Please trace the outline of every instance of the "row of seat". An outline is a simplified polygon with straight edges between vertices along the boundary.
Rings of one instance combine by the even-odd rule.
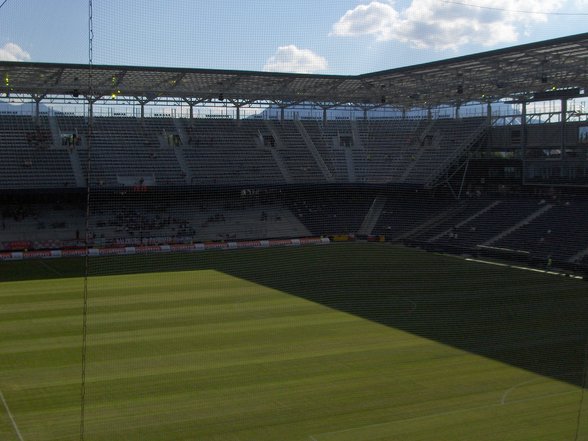
[[[588,256],[588,196],[578,196],[552,200],[530,195],[473,195],[461,201],[424,191],[406,190],[390,190],[384,193],[359,188],[340,190],[331,188],[287,189],[273,192],[272,199],[258,200],[229,193],[207,196],[195,196],[183,191],[176,191],[165,195],[132,193],[117,196],[109,192],[95,192],[90,202],[90,229],[93,239],[101,240],[104,245],[130,240],[157,237],[187,237],[191,240],[237,239],[259,239],[269,237],[292,237],[357,233],[373,211],[375,199],[383,202],[371,234],[385,236],[391,240],[409,239],[435,246],[476,250],[481,245],[526,252],[536,258],[563,261],[580,261]],[[75,240],[84,235],[85,201],[80,195],[78,202],[56,208],[45,203],[24,205],[18,209],[3,208],[0,242],[31,240]]]
[[[73,170],[79,168],[87,175],[88,145],[92,150],[91,184],[110,187],[147,177],[156,185],[215,184],[221,185],[342,182],[363,182],[372,183],[405,182],[422,185],[445,158],[462,145],[465,139],[482,124],[482,120],[474,118],[457,121],[396,120],[374,121],[301,121],[302,130],[296,121],[233,120],[112,117],[98,117],[93,120],[91,142],[88,143],[88,123],[87,118],[67,115],[43,116],[37,121],[28,116],[0,115],[0,155],[17,164],[20,159],[17,152],[26,147],[40,146],[27,144],[27,134],[40,130],[49,135],[47,150],[61,158],[58,173],[52,167],[50,158],[34,161],[39,166],[27,171],[17,168],[5,171],[0,188],[34,188],[47,185],[57,188],[77,185]],[[72,148],[79,150],[79,155],[66,155],[66,147],[50,141],[74,133],[83,141]],[[433,143],[423,144],[421,136],[425,130],[432,134]],[[264,145],[264,136],[274,139],[268,145]],[[345,145],[340,145],[341,136],[346,137]],[[70,162],[81,161],[77,167]]]

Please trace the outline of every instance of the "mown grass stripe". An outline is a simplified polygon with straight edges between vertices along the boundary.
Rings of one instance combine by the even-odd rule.
[[[94,441],[118,439],[141,441],[197,439],[275,441],[308,440],[310,435],[332,439],[350,427],[355,441],[400,439],[404,441],[474,439],[486,441],[568,439],[577,414],[580,390],[576,378],[564,373],[578,364],[577,348],[583,337],[583,312],[588,305],[585,285],[577,281],[473,263],[384,246],[336,246],[332,247],[213,253],[206,260],[187,255],[99,259],[92,267],[104,275],[91,278],[88,357],[87,434]],[[7,395],[24,437],[42,441],[75,439],[79,425],[80,296],[77,291],[81,278],[0,283],[0,387]],[[9,419],[0,417],[0,435],[11,433]],[[128,270],[143,272],[135,275],[107,275]],[[150,273],[173,268],[187,271]],[[510,390],[503,405],[500,400]]]

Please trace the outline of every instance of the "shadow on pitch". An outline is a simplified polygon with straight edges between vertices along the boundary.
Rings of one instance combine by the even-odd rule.
[[[90,273],[94,275],[212,269],[378,323],[395,328],[542,375],[580,386],[585,384],[586,343],[588,338],[588,284],[580,281],[466,262],[458,259],[386,246],[353,245],[333,246],[297,249],[276,249],[184,254],[96,258],[91,261]]]
[[[588,286],[585,282],[465,262],[457,259],[383,246],[359,249],[333,246],[318,250],[292,250],[288,253],[278,253],[248,262],[223,262],[214,266],[217,270],[366,319],[552,378],[580,386],[585,384],[586,343],[588,338]]]

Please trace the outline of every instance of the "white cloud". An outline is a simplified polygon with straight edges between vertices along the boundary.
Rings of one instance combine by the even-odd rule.
[[[31,58],[29,53],[22,49],[21,47],[14,43],[9,42],[0,48],[0,61],[30,61]]]
[[[278,72],[305,73],[313,73],[319,71],[326,70],[328,66],[327,60],[321,56],[308,49],[299,49],[294,45],[280,46],[275,53],[267,61],[263,67],[264,71]]]
[[[333,26],[330,35],[339,36],[355,36],[368,35],[373,37],[378,41],[387,41],[394,40],[409,44],[416,48],[433,48],[437,50],[455,50],[460,46],[467,44],[480,44],[486,46],[491,46],[501,43],[509,43],[517,41],[520,31],[524,31],[532,24],[546,22],[548,17],[545,13],[553,12],[562,7],[566,0],[526,0],[521,3],[510,0],[465,0],[461,3],[471,3],[484,8],[467,6],[460,4],[442,2],[438,0],[413,0],[405,10],[396,10],[394,0],[382,1],[375,0],[367,4],[361,4],[345,13]],[[507,11],[519,9],[520,4],[520,8],[533,13],[517,13]]]

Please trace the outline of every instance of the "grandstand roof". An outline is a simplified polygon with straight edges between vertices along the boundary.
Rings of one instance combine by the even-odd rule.
[[[63,96],[130,97],[146,102],[159,98],[180,99],[193,103],[229,100],[235,104],[248,104],[256,102],[270,102],[285,106],[305,102],[319,103],[325,107],[346,104],[366,106],[390,105],[409,108],[478,101],[496,101],[504,98],[532,100],[535,93],[561,89],[573,89],[588,90],[588,33],[566,37],[406,67],[354,76],[301,74],[224,70],[97,65],[9,62],[0,62],[0,72],[4,79],[0,92],[46,98]],[[88,92],[91,77],[92,93]]]

